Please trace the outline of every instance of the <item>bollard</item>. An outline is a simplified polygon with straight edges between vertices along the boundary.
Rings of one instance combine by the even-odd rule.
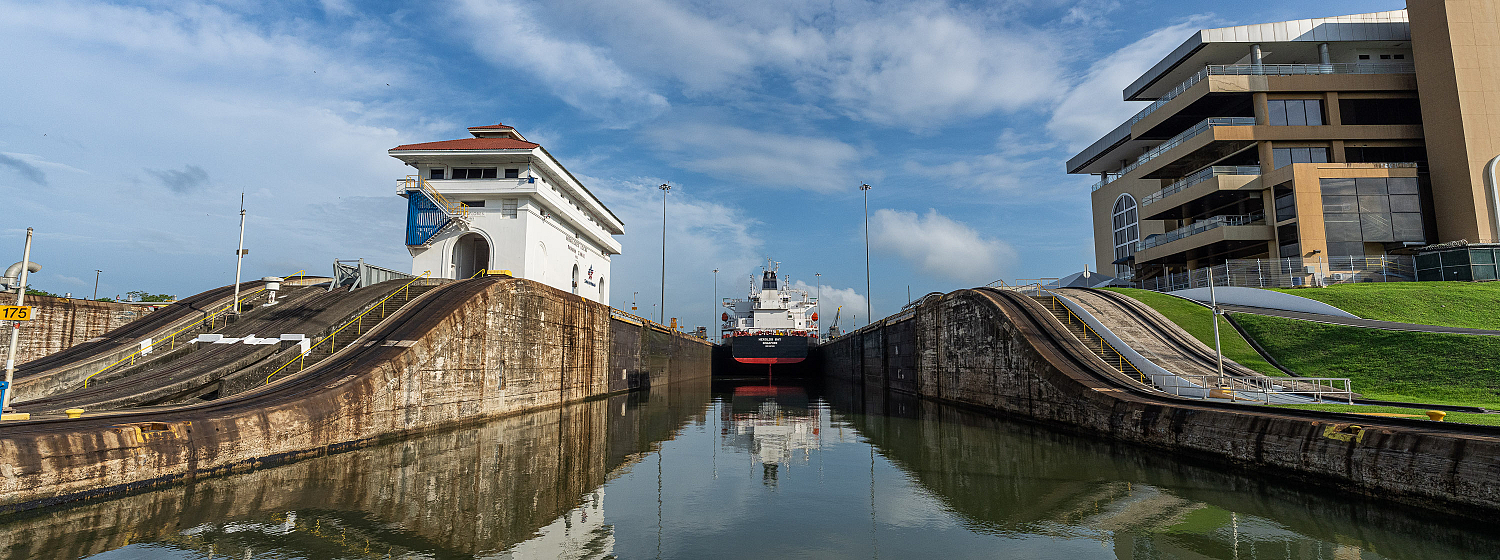
[[[1431,421],[1443,421],[1447,414],[1447,413],[1443,411],[1433,410],[1429,410],[1425,412]]]
[[[84,414],[85,410],[78,408],[74,408],[65,410],[64,413],[71,419],[75,419],[79,418]]]

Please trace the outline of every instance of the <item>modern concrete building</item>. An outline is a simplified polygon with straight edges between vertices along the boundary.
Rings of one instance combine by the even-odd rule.
[[[400,181],[399,194],[408,199],[407,247],[413,258],[413,274],[429,271],[438,278],[467,278],[485,271],[507,270],[516,278],[525,278],[607,304],[611,257],[621,252],[621,244],[611,236],[623,233],[623,223],[540,145],[528,141],[512,127],[500,124],[468,128],[472,138],[404,145],[389,150],[390,155],[416,169],[414,174]]]
[[[1435,0],[1415,2],[1405,10],[1199,30],[1122,92],[1126,100],[1148,102],[1140,112],[1067,162],[1067,172],[1099,176],[1092,193],[1095,252],[1100,269],[1140,280],[1220,264],[1229,259],[1300,257],[1310,266],[1330,257],[1385,255],[1411,247],[1463,239],[1473,242],[1500,242],[1500,234],[1481,170],[1500,150],[1500,21],[1496,0]]]

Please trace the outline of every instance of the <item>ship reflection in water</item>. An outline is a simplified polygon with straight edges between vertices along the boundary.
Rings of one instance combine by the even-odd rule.
[[[1500,539],[1487,528],[1401,506],[1365,501],[1336,489],[1295,486],[1279,478],[1245,473],[898,396],[862,392],[852,387],[772,385],[761,378],[675,384],[383,445],[119,498],[0,519],[0,550],[6,558],[644,558],[809,558],[1268,559],[1343,559],[1494,558]]]

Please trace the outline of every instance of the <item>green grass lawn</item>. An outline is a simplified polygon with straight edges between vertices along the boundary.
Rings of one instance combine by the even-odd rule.
[[[1360,317],[1369,319],[1444,326],[1489,329],[1500,329],[1500,313],[1496,310],[1500,301],[1500,282],[1473,283],[1469,282],[1396,282],[1388,283],[1341,284],[1321,288],[1277,289],[1279,291],[1327,303]]]
[[[1307,405],[1273,405],[1279,408],[1288,408],[1337,412],[1360,413],[1390,413],[1419,415],[1423,418],[1412,418],[1418,420],[1427,420],[1425,414],[1427,409],[1380,406],[1347,405],[1333,404],[1309,404]],[[1485,414],[1454,412],[1448,412],[1443,421],[1459,423],[1500,426],[1500,414]]]
[[[1211,348],[1214,346],[1212,314],[1206,307],[1175,297],[1152,291],[1126,288],[1105,288],[1129,296],[1148,305]],[[1220,337],[1223,354],[1227,358],[1268,376],[1286,376],[1282,372],[1263,359],[1238,333],[1225,319],[1220,318]]]
[[[1242,313],[1234,316],[1247,332],[1281,364],[1303,376],[1316,377],[1348,377],[1353,381],[1353,390],[1371,399],[1476,406],[1500,410],[1500,337],[1390,331],[1333,325]]]

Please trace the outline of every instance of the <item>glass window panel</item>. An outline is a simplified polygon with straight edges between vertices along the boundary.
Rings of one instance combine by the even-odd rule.
[[[1494,264],[1495,262],[1493,250],[1487,249],[1471,249],[1470,254],[1471,260],[1473,264]]]
[[[1392,195],[1388,197],[1391,212],[1421,212],[1420,197],[1417,195]]]
[[[1385,196],[1374,196],[1363,195],[1358,196],[1359,204],[1359,212],[1364,213],[1390,213],[1389,197]]]
[[[1290,149],[1284,148],[1273,148],[1273,168],[1281,168],[1291,163]]]
[[[1349,213],[1354,213],[1358,211],[1358,197],[1354,196],[1322,196],[1324,214]]]
[[[1385,213],[1360,214],[1362,240],[1366,242],[1394,242],[1395,240],[1392,229],[1392,219],[1391,214]]]
[[[483,176],[485,178],[497,178],[497,168],[485,168]]]
[[[1137,238],[1138,232],[1137,225],[1133,224],[1125,230],[1126,234],[1127,240],[1132,240]]]
[[[1412,177],[1392,177],[1387,179],[1388,191],[1391,194],[1419,194],[1417,178]]]
[[[1121,198],[1116,202],[1112,211],[1113,213],[1117,213],[1121,212],[1124,208],[1125,199]]]
[[[1331,242],[1327,244],[1330,256],[1347,256],[1351,255],[1362,256],[1364,252],[1363,242]]]
[[[1137,222],[1137,211],[1134,207],[1125,212],[1125,218],[1127,222],[1132,223]]]
[[[1311,148],[1310,152],[1312,163],[1328,163],[1327,150],[1326,148]]]
[[[1321,100],[1305,100],[1306,116],[1306,121],[1308,125],[1315,126],[1323,125],[1321,104]]]
[[[1291,163],[1312,163],[1311,154],[1311,148],[1291,148]]]
[[[1286,106],[1285,110],[1287,122],[1286,124],[1290,126],[1302,126],[1307,124],[1306,114],[1303,100],[1285,100]]]
[[[440,168],[434,168],[430,170],[430,179],[444,179],[445,170]]]
[[[1283,100],[1271,100],[1267,102],[1268,106],[1269,125],[1283,126],[1287,125],[1287,113],[1286,102]]]
[[[1377,177],[1372,178],[1356,178],[1357,193],[1361,195],[1384,195],[1388,193],[1385,178]]]
[[[1281,245],[1279,249],[1279,257],[1284,258],[1296,257],[1300,256],[1301,250],[1299,242],[1285,245]]]
[[[1352,195],[1356,194],[1355,180],[1351,178],[1324,178],[1320,180],[1320,188],[1323,195]]]
[[[1362,238],[1357,214],[1346,214],[1342,215],[1331,215],[1327,217],[1335,219],[1325,221],[1325,231],[1328,242],[1359,242]]]
[[[1392,222],[1393,235],[1396,241],[1409,241],[1420,242],[1425,240],[1423,221],[1421,213],[1392,213]]]

